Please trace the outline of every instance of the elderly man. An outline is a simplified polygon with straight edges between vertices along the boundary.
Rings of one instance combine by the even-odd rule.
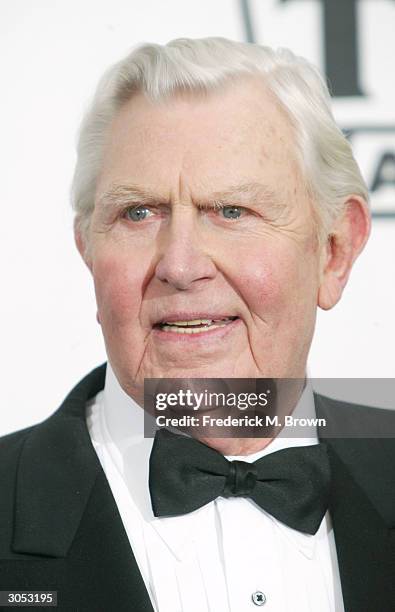
[[[314,396],[308,383],[300,391],[293,413],[324,417],[335,432],[346,423],[350,439],[332,438],[312,427],[304,437],[199,437],[161,430],[153,440],[143,436],[144,379],[151,378],[305,379],[306,363],[315,325],[316,308],[330,309],[339,301],[354,262],[366,243],[370,227],[366,188],[349,145],[331,116],[327,88],[316,70],[306,61],[289,52],[215,38],[142,46],[110,69],[103,78],[81,130],[73,190],[76,244],[94,279],[99,319],[109,360],[76,385],[57,412],[44,422],[1,439],[0,445],[0,589],[10,591],[56,591],[60,611],[251,612],[258,607],[277,612],[394,612],[394,489],[395,453],[392,439],[352,439],[354,424],[384,419],[384,430],[393,425],[393,416],[386,411],[357,407]]]

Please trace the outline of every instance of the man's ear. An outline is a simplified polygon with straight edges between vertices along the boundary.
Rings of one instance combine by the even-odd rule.
[[[86,236],[84,236],[77,218],[74,221],[74,235],[75,243],[80,254],[83,260],[89,269],[92,274],[92,263],[89,254],[89,250]]]
[[[353,194],[346,200],[344,211],[336,221],[328,237],[323,256],[321,279],[318,295],[318,306],[324,310],[329,310],[339,301],[350,274],[353,263],[364,248],[370,233],[371,225],[369,209],[364,199]]]

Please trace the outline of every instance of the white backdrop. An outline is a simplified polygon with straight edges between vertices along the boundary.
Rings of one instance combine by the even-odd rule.
[[[39,421],[54,411],[70,388],[91,369],[105,360],[104,347],[96,320],[92,282],[75,249],[72,236],[72,216],[69,204],[69,187],[75,160],[74,146],[79,122],[101,72],[137,43],[147,41],[163,43],[175,37],[223,36],[244,41],[244,29],[238,0],[83,0],[3,0],[0,11],[0,61],[1,73],[0,151],[2,172],[0,241],[2,270],[1,322],[2,326],[2,359],[0,435]],[[375,219],[370,243],[356,265],[342,301],[331,313],[320,313],[310,359],[310,373],[317,377],[395,377],[394,341],[395,285],[395,218]],[[335,113],[341,125],[348,128],[362,124],[395,126],[393,73],[395,10],[394,0],[359,0],[358,22],[361,80],[367,96],[335,98]],[[249,4],[258,43],[287,46],[323,67],[322,3],[310,0],[255,0]],[[395,132],[390,129],[377,133],[357,133],[352,140],[366,178],[371,183],[381,151],[395,152]],[[374,196],[373,209],[387,213],[395,210],[395,167],[387,166],[383,175],[389,180]]]

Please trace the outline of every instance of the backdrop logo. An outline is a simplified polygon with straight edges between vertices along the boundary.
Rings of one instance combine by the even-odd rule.
[[[395,218],[395,123],[384,122],[373,105],[380,97],[380,91],[369,88],[368,95],[360,83],[366,83],[366,79],[361,42],[364,38],[361,31],[361,27],[370,28],[369,21],[359,19],[359,11],[363,2],[375,4],[375,0],[314,0],[321,5],[321,28],[320,37],[323,47],[323,70],[327,76],[334,99],[335,111],[337,100],[349,98],[359,104],[363,101],[365,111],[358,123],[338,121],[352,144],[357,159],[361,167],[371,195],[373,216],[377,218]],[[265,43],[256,39],[252,0],[239,0],[246,41]],[[277,5],[302,2],[302,0],[272,0]],[[387,0],[388,4],[395,7],[395,0]],[[381,58],[377,57],[378,65]],[[387,73],[386,78],[392,77]],[[356,116],[361,117],[360,111]],[[392,40],[387,42],[392,45]]]

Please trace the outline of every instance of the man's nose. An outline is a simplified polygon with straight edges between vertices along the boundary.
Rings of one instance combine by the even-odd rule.
[[[161,281],[170,285],[176,289],[185,291],[197,286],[200,282],[214,278],[216,273],[216,267],[212,259],[205,250],[202,238],[194,224],[188,224],[188,227],[169,227],[163,239],[159,259],[155,271],[156,277]]]

